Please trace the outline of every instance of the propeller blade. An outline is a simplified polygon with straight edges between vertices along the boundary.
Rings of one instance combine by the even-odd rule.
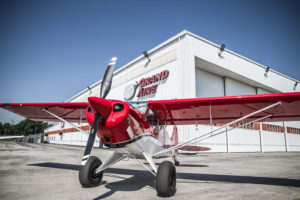
[[[117,59],[116,57],[113,57],[110,62],[108,66],[104,75],[104,77],[102,81],[100,92],[100,96],[101,98],[105,98],[108,94],[111,88],[111,84],[113,75],[114,67],[116,63]]]
[[[116,57],[113,57],[110,62],[107,68],[102,81],[100,92],[100,96],[102,99],[95,97],[89,97],[89,102],[92,109],[95,113],[94,121],[92,126],[90,132],[85,150],[82,160],[81,165],[85,165],[88,159],[90,154],[97,134],[99,118],[101,117],[100,113],[104,115],[104,117],[110,113],[111,109],[111,105],[109,101],[105,100],[105,98],[108,94],[111,88],[111,84],[113,76],[114,67],[116,63],[117,59]],[[103,106],[104,109],[100,108]]]
[[[92,150],[96,135],[97,135],[98,123],[98,121],[100,117],[100,115],[96,113],[95,115],[93,124],[91,128],[87,143],[85,150],[84,155],[82,159],[81,165],[85,165],[85,164],[87,161],[89,157],[91,150]]]

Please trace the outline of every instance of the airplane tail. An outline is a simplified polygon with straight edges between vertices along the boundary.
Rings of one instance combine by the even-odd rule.
[[[174,126],[171,138],[171,140],[174,144],[175,145],[179,144],[178,143],[178,135],[177,126]]]
[[[185,146],[184,146],[174,151],[178,152],[178,150],[187,151],[205,151],[212,150],[208,147],[198,146],[189,145]],[[174,126],[171,138],[171,142],[172,141],[174,146],[178,144],[178,131],[177,126]]]

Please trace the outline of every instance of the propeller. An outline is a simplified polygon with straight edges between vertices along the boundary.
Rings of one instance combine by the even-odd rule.
[[[104,77],[102,81],[100,92],[100,96],[101,98],[105,98],[108,94],[111,88],[111,84],[113,75],[114,67],[116,63],[117,58],[115,57],[113,57],[110,62],[108,66],[104,75]]]
[[[82,160],[81,165],[85,165],[85,164],[87,161],[91,152],[97,133],[98,127],[98,122],[101,117],[101,115],[97,112],[95,112],[95,110],[97,111],[97,108],[93,108],[96,106],[91,105],[91,107],[95,113],[94,121],[91,128],[87,143]],[[117,59],[116,57],[113,57],[109,63],[104,75],[104,78],[103,78],[100,90],[100,98],[105,98],[108,94],[111,88],[111,86],[113,75],[114,67],[116,63]],[[92,98],[88,100],[90,104],[95,102],[95,100],[93,100],[97,97],[90,97]]]

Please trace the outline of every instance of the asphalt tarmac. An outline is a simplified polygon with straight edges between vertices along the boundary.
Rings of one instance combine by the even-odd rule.
[[[155,188],[155,177],[139,165],[136,160],[124,160],[117,163],[105,171],[101,185],[93,188],[82,188],[78,180],[78,172],[84,148],[72,146],[45,144],[32,144],[8,142],[0,142],[0,199],[15,199],[73,199],[121,199],[125,200],[144,199],[166,199],[157,196]],[[172,197],[167,199],[234,199],[300,199],[300,152],[296,153],[203,153],[196,155],[179,155],[179,159],[181,166],[177,167],[177,193]],[[110,155],[110,151],[94,148],[92,154],[104,159]],[[163,159],[155,160],[159,164]]]

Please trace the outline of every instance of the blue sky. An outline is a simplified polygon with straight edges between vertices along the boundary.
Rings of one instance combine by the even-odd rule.
[[[225,43],[227,48],[235,52],[300,81],[300,73],[298,57],[300,52],[300,28],[299,24],[300,14],[300,1],[236,0],[185,0],[180,1],[156,0],[108,0],[102,1],[88,0],[25,0],[0,0],[0,102],[61,102],[66,100],[101,78],[111,57],[118,56],[117,69],[142,54],[143,50],[149,50],[185,29],[217,44]],[[18,122],[21,118],[0,109],[0,122]]]

